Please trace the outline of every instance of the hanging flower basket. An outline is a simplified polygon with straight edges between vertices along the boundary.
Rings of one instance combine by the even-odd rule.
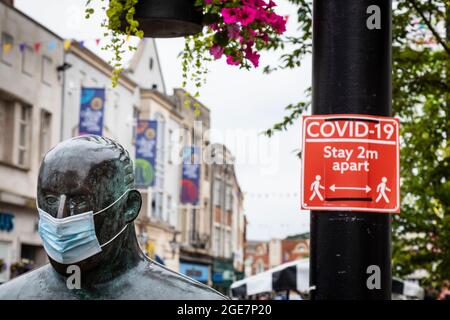
[[[121,56],[129,36],[167,38],[184,36],[187,40],[182,54],[183,88],[188,80],[192,81],[197,89],[202,86],[207,71],[206,62],[224,58],[228,65],[246,69],[257,68],[259,64],[260,51],[271,48],[273,44],[271,40],[278,39],[286,30],[286,18],[275,13],[276,2],[270,0],[110,0],[106,10],[107,18],[102,25],[107,28],[112,39],[111,43],[103,48],[114,52],[114,57],[111,62],[114,68],[113,83],[114,86],[122,69]],[[88,0],[86,13],[87,18],[94,12],[89,5],[92,0]],[[137,49],[129,45],[127,49]]]
[[[139,29],[143,31],[143,37],[162,38],[166,38],[179,37],[196,34],[202,31],[202,8],[195,5],[196,0],[141,0],[136,3],[134,19],[139,23]]]

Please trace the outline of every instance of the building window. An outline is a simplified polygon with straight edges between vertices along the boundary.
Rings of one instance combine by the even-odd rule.
[[[158,113],[154,116],[156,116],[157,124],[157,153],[156,158],[157,176],[158,178],[158,175],[162,177],[163,176],[164,168],[164,158],[165,136],[165,120],[162,114]],[[157,186],[163,188],[162,184]],[[162,179],[161,182],[163,181]]]
[[[191,237],[190,238],[190,242],[193,244],[197,243],[198,239],[197,233],[198,235],[197,226],[197,210],[195,209],[191,209],[191,224],[190,233]]]
[[[225,210],[230,211],[232,211],[233,202],[233,198],[232,187],[231,185],[227,185],[226,190],[226,202],[225,206],[226,206]]]
[[[260,273],[264,271],[264,263],[260,260],[258,260],[256,264],[256,273]]]
[[[205,164],[204,169],[204,180],[207,181],[209,180],[209,165],[207,164]]]
[[[119,109],[120,99],[120,94],[118,92],[114,92],[114,108],[115,110]]]
[[[53,65],[52,61],[49,57],[45,56],[43,56],[42,59],[42,82],[47,85],[50,86],[51,86],[52,80],[53,74],[54,76],[54,71],[52,67]]]
[[[169,133],[168,142],[168,163],[171,164],[173,163],[173,155],[174,135],[173,130],[169,129],[168,135]]]
[[[136,130],[140,114],[139,108],[135,106],[133,108],[133,122],[132,143],[135,144],[136,140]]]
[[[260,247],[258,247],[256,251],[257,255],[258,255],[260,256],[265,254],[265,251],[261,245]]]
[[[85,72],[81,70],[80,71],[80,84],[82,87],[85,86],[86,82],[86,72]]]
[[[149,69],[152,70],[153,70],[154,64],[154,59],[151,57],[149,60]]]
[[[220,250],[220,234],[221,230],[220,227],[215,227],[214,230],[214,238],[213,249],[213,253],[215,256],[219,256]]]
[[[306,246],[304,244],[301,244],[297,245],[297,246],[295,250],[298,253],[305,253],[306,251]]]
[[[0,260],[3,260],[7,267],[3,269],[0,269],[0,283],[2,283],[8,281],[10,277],[10,269],[9,267],[11,263],[11,255],[12,243],[3,241],[0,241]]]
[[[29,164],[29,158],[31,141],[31,107],[12,100],[0,99],[0,160],[7,163],[25,168],[27,168]]]
[[[28,166],[29,153],[30,149],[30,142],[31,110],[30,106],[22,105],[18,103],[16,105],[20,111],[19,114],[17,130],[18,134],[17,157],[17,164],[22,167]]]
[[[167,205],[167,211],[166,215],[165,220],[169,222],[172,211],[173,206],[172,205],[172,197],[169,195],[167,195],[167,202],[166,207]]]
[[[14,45],[14,39],[10,34],[6,33],[2,33],[2,37],[1,42],[2,45],[1,50],[2,62],[12,67],[14,55],[12,49],[13,51]]]
[[[42,159],[50,148],[51,144],[51,121],[52,117],[51,113],[48,112],[42,109],[41,114],[41,118],[40,125],[41,123],[40,132],[40,159]]]
[[[26,45],[25,45],[22,51],[22,72],[27,75],[32,76],[34,72],[35,64],[35,56],[31,47]]]
[[[220,197],[221,181],[222,180],[216,179],[214,181],[214,189],[213,200],[213,204],[216,206],[220,206],[221,200],[220,202],[221,195]]]
[[[225,231],[224,252],[225,258],[231,258],[232,247],[231,238],[231,232],[229,231]]]
[[[0,100],[0,160],[5,162],[7,138],[6,135],[8,132],[7,124],[8,122],[8,118],[6,101],[2,100]]]
[[[155,217],[159,219],[163,219],[163,207],[164,209],[163,201],[164,197],[163,193],[164,187],[164,138],[165,122],[164,118],[160,113],[156,113],[155,117],[158,122],[157,127],[157,133],[156,140],[157,138],[157,143],[156,166],[155,186],[154,190],[156,191],[155,197]]]
[[[163,198],[164,196],[162,191],[156,191],[153,193],[152,210],[152,216],[157,219],[160,220],[164,219],[163,218]]]
[[[203,202],[203,204],[205,212],[209,212],[209,203],[208,199],[205,198]]]

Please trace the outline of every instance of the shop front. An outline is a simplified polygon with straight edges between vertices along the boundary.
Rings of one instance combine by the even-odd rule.
[[[42,245],[38,232],[38,216],[35,210],[30,207],[13,205],[0,201],[0,283],[4,283],[12,278],[30,270],[37,268],[43,265],[47,262],[47,257]]]
[[[213,271],[212,276],[213,284],[213,288],[227,295],[231,285],[235,279],[235,272],[233,264],[233,260],[229,260],[215,259],[213,262]]]
[[[180,273],[181,273],[202,283],[207,284],[209,279],[210,269],[208,265],[195,263],[185,262],[180,262]]]

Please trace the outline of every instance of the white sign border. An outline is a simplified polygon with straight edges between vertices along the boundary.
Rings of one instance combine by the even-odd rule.
[[[385,117],[381,116],[358,115],[352,114],[331,114],[327,115],[319,115],[303,116],[302,119],[302,134],[302,151],[301,186],[301,195],[300,199],[301,201],[300,205],[302,210],[336,211],[348,211],[371,212],[382,212],[399,214],[400,202],[400,158],[399,160],[400,152],[400,144],[399,137],[400,135],[398,122],[396,118]],[[307,125],[306,124],[309,119],[314,120],[319,120],[328,119],[331,118],[337,118],[360,119],[377,120],[382,121],[393,122],[395,126],[397,135],[396,153],[397,171],[397,186],[396,190],[397,196],[397,201],[395,209],[382,209],[358,207],[332,207],[328,206],[324,207],[320,207],[314,206],[315,207],[304,206],[304,176],[303,176],[305,165],[305,151],[306,129]]]

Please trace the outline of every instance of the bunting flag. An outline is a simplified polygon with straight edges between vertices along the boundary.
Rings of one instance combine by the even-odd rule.
[[[258,193],[244,192],[244,196],[246,197],[259,198],[289,198],[293,197],[294,198],[299,196],[299,193],[295,192],[279,193]]]
[[[64,39],[64,43],[63,46],[65,51],[69,50],[69,49],[71,45],[71,40],[67,40],[69,39],[65,40]]]
[[[51,41],[47,44],[49,45],[47,46],[50,51],[51,51],[57,47],[55,46],[57,46],[55,41]]]
[[[3,50],[4,54],[8,54],[11,49],[12,49],[12,44],[10,43],[5,43],[3,46]]]
[[[34,44],[34,49],[36,53],[39,53],[41,46],[41,42],[37,42],[35,43]]]
[[[35,53],[40,53],[44,49],[51,52],[61,46],[57,40],[50,40],[48,41],[36,41],[32,43],[18,42],[17,46],[21,53],[23,53],[27,47],[33,48]],[[91,43],[94,42],[96,46],[99,46],[102,41],[105,41],[101,38],[96,38],[92,39],[87,39],[77,40],[67,39],[63,40],[63,47],[66,52],[71,48],[73,42],[77,43],[80,48],[85,48],[86,43],[89,42]],[[9,54],[16,44],[10,43],[1,43],[0,41],[0,46],[3,54]],[[125,41],[129,41],[131,37],[127,36]],[[146,39],[141,39],[144,43]]]

